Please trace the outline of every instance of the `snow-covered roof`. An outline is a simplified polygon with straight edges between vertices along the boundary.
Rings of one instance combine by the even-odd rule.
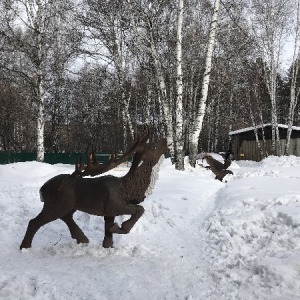
[[[248,128],[238,129],[240,130],[231,131],[230,130],[229,135],[233,135],[245,132],[252,131],[256,128],[254,127],[246,127]],[[256,126],[257,130],[258,129],[262,127],[268,127],[273,125],[270,123],[266,124]],[[288,127],[288,125],[280,124],[278,124],[279,129],[280,128],[287,129]],[[300,132],[300,127],[294,126],[292,126],[292,130],[299,130]]]

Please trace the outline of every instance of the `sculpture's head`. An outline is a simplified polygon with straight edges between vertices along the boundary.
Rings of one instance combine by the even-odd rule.
[[[167,141],[164,137],[163,139],[153,142],[147,143],[145,144],[143,149],[140,153],[140,158],[141,162],[149,163],[153,166],[155,166],[163,155],[165,155],[169,150],[167,146]]]

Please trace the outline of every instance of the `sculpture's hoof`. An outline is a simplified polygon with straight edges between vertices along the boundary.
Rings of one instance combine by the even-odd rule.
[[[22,242],[20,246],[20,250],[25,249],[31,248],[31,244],[23,242]]]
[[[84,243],[89,243],[89,239],[85,236],[77,240],[78,245],[79,244]]]
[[[109,229],[110,232],[115,233],[121,234],[123,233],[121,229],[117,223],[113,223],[115,224],[111,227]]]
[[[103,246],[105,248],[113,248],[113,242],[112,238],[109,238],[105,237],[103,241],[102,247]]]

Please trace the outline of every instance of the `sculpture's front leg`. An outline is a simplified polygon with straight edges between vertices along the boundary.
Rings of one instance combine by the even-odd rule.
[[[134,225],[143,214],[144,213],[144,209],[143,206],[139,205],[127,205],[122,214],[126,215],[127,214],[131,214],[131,218],[122,223],[121,227],[119,227],[119,225],[115,223],[109,230],[112,233],[125,234],[129,233],[132,228]],[[129,209],[131,213],[128,213]]]
[[[104,218],[105,224],[105,235],[103,240],[103,244],[102,244],[104,248],[112,248],[113,246],[113,234],[109,229],[114,225],[114,221],[115,217],[113,216],[114,217],[109,216],[105,216]]]

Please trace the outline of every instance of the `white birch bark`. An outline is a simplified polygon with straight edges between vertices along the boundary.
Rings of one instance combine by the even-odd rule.
[[[248,105],[250,109],[250,116],[256,139],[258,147],[259,150],[262,158],[268,157],[268,153],[266,151],[266,143],[264,131],[264,125],[262,109],[257,102],[251,106],[250,98],[251,96],[251,92],[250,90],[249,102],[248,100]],[[252,107],[253,105],[257,111],[258,109],[259,123],[261,125],[256,125],[253,111]],[[254,97],[257,98],[258,92],[259,94],[257,84],[255,84],[250,87],[253,91]],[[258,138],[258,129],[261,129],[262,139],[262,143]]]
[[[276,102],[277,94],[277,87],[278,61],[274,56],[274,45],[270,45],[271,52],[270,67],[269,65],[270,70],[268,70],[268,68],[265,64],[265,78],[266,84],[270,98],[271,102],[271,110],[272,132],[272,154],[275,155],[281,155],[280,146],[279,130],[278,126],[277,115],[277,100]]]
[[[188,75],[190,78],[188,84],[188,92],[185,96],[187,103],[185,111],[185,119],[186,121],[185,128],[187,132],[191,132],[191,128],[193,128],[194,121],[196,118],[196,108],[197,96],[200,86],[200,84],[199,75],[197,74],[195,66],[191,65],[190,67],[190,71]],[[194,87],[194,83],[195,81],[196,85]]]
[[[212,137],[213,133],[212,126],[212,116],[215,99],[213,98],[210,102],[206,109],[207,120],[208,128],[207,130],[208,132],[207,149],[204,149],[208,152],[211,152],[213,147],[212,146]]]
[[[147,25],[147,37],[144,36],[142,37],[138,29],[134,18],[133,13],[135,9],[132,2],[128,0],[128,3],[132,12],[131,15],[131,23],[133,28],[134,34],[134,42],[136,46],[141,48],[150,54],[153,60],[156,73],[157,81],[160,93],[160,96],[158,100],[159,106],[162,112],[163,118],[166,124],[166,137],[171,156],[174,157],[173,132],[172,120],[171,109],[172,105],[170,96],[168,98],[166,83],[164,78],[163,71],[161,63],[159,54],[155,46],[152,29],[152,25],[150,19],[147,15],[144,20]]]
[[[118,106],[123,123],[124,141],[124,146],[126,149],[127,137],[127,130],[129,127],[129,133],[132,138],[134,138],[134,130],[129,110],[130,98],[127,93],[126,87],[126,83],[128,67],[127,62],[131,61],[129,54],[126,36],[128,32],[124,22],[124,12],[121,7],[116,11],[111,10],[108,3],[101,3],[96,1],[87,2],[87,8],[88,6],[92,14],[87,14],[87,16],[81,16],[81,20],[84,26],[89,27],[89,33],[96,42],[94,47],[101,47],[97,50],[102,54],[103,58],[113,64],[114,66],[117,78],[119,97],[120,102]],[[94,11],[98,11],[95,16]]]
[[[147,50],[149,50],[152,57],[153,58],[156,70],[157,78],[160,90],[161,98],[158,99],[162,100],[160,102],[160,106],[162,109],[164,119],[166,123],[167,130],[167,134],[166,138],[168,143],[171,155],[172,156],[174,156],[173,134],[172,120],[172,116],[170,110],[171,104],[171,100],[169,99],[168,98],[166,85],[161,65],[157,51],[154,44],[153,39],[151,39],[151,48]]]
[[[234,115],[233,114],[233,107],[234,91],[234,87],[230,93],[229,102],[229,109],[230,107],[229,114],[229,124],[228,131],[230,132],[232,131],[233,119]],[[232,136],[228,135],[228,149],[226,149],[232,151],[231,146],[231,137]]]
[[[45,153],[44,144],[44,123],[45,125],[44,116],[44,86],[43,73],[39,71],[38,74],[39,79],[38,90],[38,96],[37,94],[38,102],[38,106],[37,127],[37,161],[39,162],[43,162],[44,160],[44,151]]]
[[[215,134],[214,147],[214,151],[216,152],[218,151],[219,133],[220,114],[220,106],[221,90],[220,91],[217,97],[216,112],[215,129]]]
[[[114,62],[118,76],[118,81],[121,91],[121,99],[122,107],[121,105],[122,116],[124,127],[124,132],[125,134],[124,139],[124,143],[126,143],[126,136],[127,126],[125,125],[128,125],[130,134],[132,139],[134,139],[134,131],[129,111],[130,97],[126,97],[125,88],[125,77],[124,72],[123,61],[122,47],[118,45],[117,41],[116,40],[116,36],[115,39],[113,43],[115,45],[109,50],[111,53],[113,62]],[[124,145],[126,150],[127,146],[128,145]],[[114,32],[114,30],[111,31]],[[122,40],[121,43],[123,42]]]
[[[254,14],[252,12],[253,20],[253,33],[256,37],[257,41],[257,46],[262,56],[266,63],[264,65],[264,76],[271,102],[272,141],[272,154],[277,155],[281,155],[281,149],[277,115],[277,85],[281,54],[282,54],[284,42],[289,35],[289,27],[291,15],[293,10],[292,5],[293,1],[285,0],[272,0],[268,1],[252,0],[252,6]]]
[[[126,59],[123,51],[124,47],[123,43],[125,42],[125,38],[121,26],[121,20],[115,20],[110,16],[106,16],[107,25],[110,30],[109,35],[104,34],[102,37],[109,52],[116,69],[118,81],[121,93],[121,112],[124,129],[124,145],[125,149],[127,148],[126,144],[127,136],[127,126],[129,127],[129,131],[132,139],[134,139],[134,131],[129,111],[130,97],[126,97],[125,86],[125,63],[124,58]],[[106,37],[111,37],[111,41]]]
[[[145,106],[145,111],[144,116],[145,114],[145,120],[146,124],[150,124],[150,111],[152,95],[152,89],[150,85],[148,85],[147,88],[147,96]]]
[[[266,147],[266,140],[264,130],[264,125],[262,112],[260,109],[260,114],[259,112],[261,122],[261,126],[260,126],[262,133],[262,140],[263,140],[262,144],[263,158],[267,157],[269,154],[268,152],[267,154]]]
[[[263,156],[263,152],[260,141],[258,135],[258,126],[257,126],[255,121],[252,107],[250,99],[251,99],[251,92],[249,92],[247,96],[247,100],[249,109],[250,117],[254,131],[256,141],[259,151],[261,155],[262,158]]]
[[[214,6],[214,10],[211,21],[209,38],[205,66],[205,70],[202,83],[202,95],[201,97],[199,111],[194,125],[194,129],[190,137],[190,154],[189,158],[190,160],[190,164],[195,167],[198,147],[198,142],[202,127],[206,107],[206,103],[208,92],[210,77],[211,70],[212,66],[212,59],[215,42],[217,30],[217,25],[220,6],[220,0],[215,0]]]
[[[300,1],[298,0],[297,3],[297,10],[295,34],[295,38],[293,56],[291,75],[290,96],[290,105],[288,115],[288,119],[287,123],[288,127],[287,132],[285,150],[285,155],[288,155],[289,151],[291,134],[292,133],[292,129],[294,118],[295,109],[298,101],[300,90],[299,86],[297,86],[297,79],[299,71],[300,64],[299,61],[300,57],[299,56],[299,43],[300,27],[299,29],[300,23]]]
[[[177,38],[176,53],[177,75],[176,81],[177,91],[177,97],[175,111],[176,109],[176,122],[175,126],[176,146],[176,157],[175,168],[178,170],[184,170],[183,135],[183,108],[182,99],[183,93],[182,70],[182,35],[183,13],[183,0],[178,0],[178,8],[177,31]]]
[[[36,94],[38,107],[37,124],[37,161],[42,162],[44,159],[44,123],[45,125],[44,116],[44,97],[45,93],[44,88],[44,63],[45,55],[43,39],[43,35],[45,35],[45,29],[46,7],[47,3],[45,3],[40,0],[27,0],[25,4],[27,15],[27,17],[31,27],[33,28],[35,35],[37,51],[37,60],[36,64],[37,70],[37,89]]]

